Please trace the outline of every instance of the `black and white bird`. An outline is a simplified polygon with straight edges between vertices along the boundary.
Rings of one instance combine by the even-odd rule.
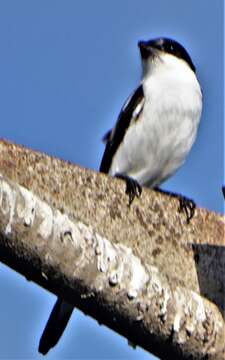
[[[131,187],[131,202],[136,191],[140,193],[140,186],[157,187],[174,173],[184,162],[196,138],[202,110],[202,92],[195,73],[195,67],[189,55],[182,45],[172,39],[160,38],[155,40],[139,42],[142,62],[143,77],[140,85],[129,98],[122,109],[115,127],[105,136],[106,147],[100,167],[100,171],[127,179],[134,180],[134,195]]]
[[[184,162],[196,138],[202,110],[202,95],[201,88],[197,79],[193,62],[184,47],[177,42],[167,38],[159,38],[151,41],[139,41],[143,72],[143,76],[140,84],[126,102],[121,111],[115,126],[105,137],[106,146],[100,168],[101,172],[120,177],[127,181],[127,189],[131,203],[134,197],[140,195],[142,186],[157,187],[174,173]],[[54,307],[39,344],[39,351],[45,354],[57,343],[65,327],[74,308],[59,298]]]

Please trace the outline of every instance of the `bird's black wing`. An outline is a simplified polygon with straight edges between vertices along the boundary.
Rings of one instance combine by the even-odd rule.
[[[144,96],[143,87],[141,84],[134,92],[127,101],[123,107],[119,115],[115,128],[107,132],[106,136],[103,138],[106,142],[106,146],[101,163],[100,168],[100,172],[108,173],[112,162],[113,157],[122,141],[127,130],[131,122],[137,120],[143,108],[144,100]]]

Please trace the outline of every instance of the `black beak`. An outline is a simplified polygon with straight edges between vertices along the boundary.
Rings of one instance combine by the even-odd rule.
[[[139,46],[142,58],[145,59],[149,58],[151,56],[155,55],[155,51],[153,47],[152,46],[152,42],[150,41],[139,41],[138,43],[138,47]]]

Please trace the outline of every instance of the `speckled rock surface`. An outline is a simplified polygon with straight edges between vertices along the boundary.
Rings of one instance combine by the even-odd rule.
[[[117,179],[110,178],[105,175],[90,171],[68,163],[5,141],[0,141],[0,173],[5,177],[21,185],[46,202],[53,208],[58,209],[62,215],[68,216],[68,220],[82,223],[98,234],[111,242],[116,249],[131,249],[131,258],[134,263],[139,264],[137,268],[142,272],[142,263],[148,265],[152,275],[156,267],[159,278],[165,289],[169,289],[167,295],[162,293],[163,304],[168,303],[168,294],[174,298],[175,303],[179,304],[185,291],[179,292],[179,288],[187,289],[187,299],[193,291],[197,294],[190,298],[190,306],[196,308],[198,313],[202,305],[194,305],[203,302],[198,297],[197,292],[216,303],[224,315],[225,242],[224,237],[224,217],[220,215],[201,209],[197,209],[191,223],[187,224],[185,214],[177,212],[179,205],[178,199],[143,188],[141,199],[135,199],[132,205],[128,208],[128,200],[125,194],[125,186],[123,182]],[[174,332],[178,331],[182,317],[187,311],[184,303],[174,323]],[[29,227],[30,222],[32,222],[32,212],[28,211],[30,215],[24,218],[23,226]],[[128,297],[131,301],[136,295],[136,289],[131,287]],[[110,275],[111,286],[116,285],[119,277]],[[100,256],[102,250],[96,246],[95,255]],[[188,325],[189,333],[193,332],[193,321]],[[70,237],[70,232],[66,232],[61,242]],[[41,237],[45,236],[47,229],[43,228]],[[66,250],[68,259],[74,255]],[[156,304],[163,312],[164,305]],[[136,278],[146,278],[145,275]],[[125,267],[129,268],[129,261]],[[50,217],[47,212],[45,217]],[[26,190],[20,190],[25,194]],[[53,211],[49,207],[48,212]],[[170,293],[171,289],[176,289]]]

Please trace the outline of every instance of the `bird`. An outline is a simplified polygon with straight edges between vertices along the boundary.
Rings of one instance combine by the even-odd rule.
[[[128,181],[128,193],[130,193],[130,203],[135,195],[139,196],[141,192],[141,186],[156,188],[173,174],[184,162],[196,138],[202,111],[202,90],[196,75],[196,70],[190,56],[183,46],[175,40],[167,38],[159,38],[148,41],[142,41],[138,43],[141,55],[143,74],[141,83],[128,99],[122,108],[115,126],[105,135],[106,147],[99,170],[112,176],[121,177]]]
[[[106,144],[99,171],[125,180],[127,185],[126,191],[129,196],[129,206],[135,197],[139,197],[143,186],[156,188],[177,171],[186,159],[196,139],[202,111],[202,90],[196,75],[196,69],[186,49],[178,41],[165,37],[161,37],[145,41],[139,41],[138,45],[140,50],[142,67],[142,78],[140,84],[123,105],[115,125],[105,136],[104,140]],[[46,354],[59,340],[73,311],[73,306],[65,302],[62,298],[58,298],[45,328],[39,344],[39,352]]]

